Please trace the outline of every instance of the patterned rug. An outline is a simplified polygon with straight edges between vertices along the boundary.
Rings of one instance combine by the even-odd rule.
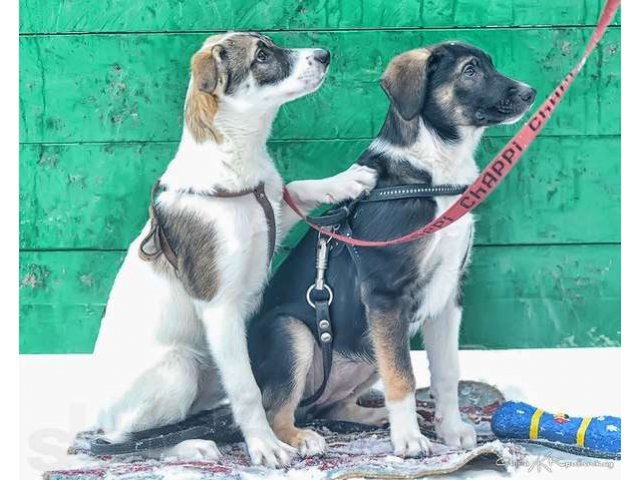
[[[237,430],[229,421],[229,409],[220,409],[199,415],[184,424],[191,427],[195,424],[217,425],[208,437],[216,441],[222,454],[221,459],[215,462],[186,462],[145,458],[138,453],[97,457],[91,455],[90,442],[100,436],[95,432],[81,432],[68,452],[78,458],[78,468],[46,472],[44,476],[45,480],[146,480],[167,479],[178,480],[263,479],[273,480],[277,478],[292,479],[334,480],[351,478],[414,479],[453,472],[478,459],[488,460],[496,468],[505,469],[497,465],[514,465],[526,455],[523,447],[502,443],[494,438],[490,428],[491,415],[504,400],[502,394],[491,386],[477,382],[461,382],[459,387],[460,407],[463,419],[475,426],[478,436],[479,446],[471,450],[457,450],[433,441],[433,454],[427,457],[415,459],[403,459],[393,455],[387,429],[342,422],[314,420],[305,423],[325,436],[328,448],[325,455],[312,458],[296,458],[287,469],[277,470],[251,466]],[[417,391],[416,401],[421,431],[434,440],[434,403],[428,388]],[[384,406],[384,400],[379,392],[371,391],[358,401],[366,407]]]

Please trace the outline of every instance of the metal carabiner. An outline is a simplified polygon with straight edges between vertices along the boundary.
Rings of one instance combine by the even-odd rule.
[[[326,290],[329,296],[328,303],[331,304],[333,300],[333,293],[330,287],[325,282],[325,275],[328,263],[329,247],[328,249],[329,240],[325,237],[319,234],[318,238],[316,262],[316,278],[314,283],[308,288],[306,296],[307,301],[311,307],[315,309],[315,305],[310,296],[312,291],[315,290],[321,291]]]
[[[321,237],[318,241],[317,249],[316,266],[316,273],[315,288],[318,290],[323,290],[325,285],[325,273],[327,268],[328,260],[328,243],[325,237]]]

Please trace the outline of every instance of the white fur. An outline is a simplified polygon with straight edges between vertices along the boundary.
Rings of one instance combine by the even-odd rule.
[[[455,298],[458,293],[461,265],[473,241],[474,219],[470,213],[455,223],[432,235],[422,255],[420,270],[433,275],[424,292],[411,326],[415,330],[422,325],[425,347],[428,353],[432,387],[437,396],[436,417],[437,434],[449,445],[467,448],[473,447],[476,441],[475,430],[463,422],[459,414],[457,389],[459,378],[458,355],[458,338],[461,309],[455,305]],[[409,161],[416,167],[430,172],[435,185],[449,184],[466,185],[474,181],[479,172],[474,159],[474,153],[484,129],[471,127],[460,127],[461,141],[447,144],[421,124],[417,140],[411,147],[405,148],[390,145],[378,139],[373,143],[372,148],[396,158]],[[401,437],[400,431],[408,438],[415,438],[409,418],[415,418],[415,405],[408,399],[405,403],[392,406],[396,411],[390,418],[394,448],[403,450],[409,441]],[[436,216],[444,212],[459,197],[443,196],[436,198],[437,207]],[[397,427],[394,441],[394,416],[406,426]],[[433,271],[434,264],[440,265]],[[397,412],[404,408],[403,414]]]
[[[430,441],[420,432],[417,420],[415,404],[415,395],[412,393],[405,398],[399,401],[391,401],[387,400],[386,405],[389,413],[390,431],[391,441],[396,455],[414,457],[422,454],[426,454],[430,453]]]
[[[177,193],[176,190],[207,191],[217,188],[233,191],[253,187],[262,181],[275,214],[279,241],[293,221],[293,213],[282,205],[282,180],[267,152],[266,143],[279,104],[313,91],[321,84],[324,74],[310,58],[312,49],[300,49],[291,79],[267,88],[258,88],[249,81],[242,93],[232,98],[222,96],[214,124],[222,139],[220,144],[213,141],[197,143],[186,124],[176,155],[162,176],[162,182],[168,189],[157,198],[162,207],[193,212],[203,221],[214,225],[219,250],[215,259],[220,288],[211,301],[192,299],[175,276],[160,273],[137,255],[141,239],[149,232],[149,221],[131,245],[110,294],[95,351],[104,387],[102,408],[96,426],[104,429],[107,438],[116,441],[125,439],[131,432],[179,421],[198,410],[212,408],[228,396],[236,420],[244,436],[252,462],[272,466],[287,464],[293,449],[278,440],[268,425],[259,390],[251,371],[245,335],[245,322],[259,305],[263,287],[267,278],[268,231],[262,210],[253,196],[225,199]],[[339,201],[353,197],[375,185],[375,173],[360,166],[326,180],[295,182],[288,186],[304,211],[329,198]],[[188,458],[215,458],[220,454],[212,442],[188,441],[164,453]]]
[[[473,448],[476,443],[476,436],[475,429],[470,425],[462,421],[459,412],[458,389],[459,376],[458,343],[459,329],[462,312],[461,308],[456,305],[454,297],[449,297],[445,308],[438,316],[427,318],[423,325],[423,337],[428,356],[431,375],[431,390],[436,400],[436,412],[435,416],[436,432],[444,441],[447,445],[465,448]]]

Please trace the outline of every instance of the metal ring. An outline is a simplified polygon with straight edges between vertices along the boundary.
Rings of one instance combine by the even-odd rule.
[[[310,297],[311,291],[315,289],[315,284],[312,284],[308,289],[306,294],[306,298],[308,303],[311,307],[315,309],[316,308],[314,303],[312,302]],[[329,293],[328,305],[332,305],[331,304],[333,300],[333,294],[332,290],[329,286],[325,284],[323,288],[324,289]]]

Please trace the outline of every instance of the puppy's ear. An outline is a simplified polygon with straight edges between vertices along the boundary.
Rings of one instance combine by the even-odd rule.
[[[392,59],[380,80],[381,86],[398,112],[404,120],[410,120],[416,117],[422,108],[425,99],[428,67],[430,52],[427,48],[420,48],[403,53]]]
[[[221,61],[218,50],[222,46],[214,46],[210,48],[205,48],[194,54],[191,61],[192,86],[187,98],[185,106],[185,121],[192,134],[198,143],[212,139],[218,143],[222,140],[212,124],[218,109],[219,95],[223,85],[221,80],[220,65]]]
[[[220,49],[223,49],[219,44],[210,49],[197,52],[193,56],[191,60],[191,70],[195,87],[199,90],[213,95],[217,89],[220,83]]]

